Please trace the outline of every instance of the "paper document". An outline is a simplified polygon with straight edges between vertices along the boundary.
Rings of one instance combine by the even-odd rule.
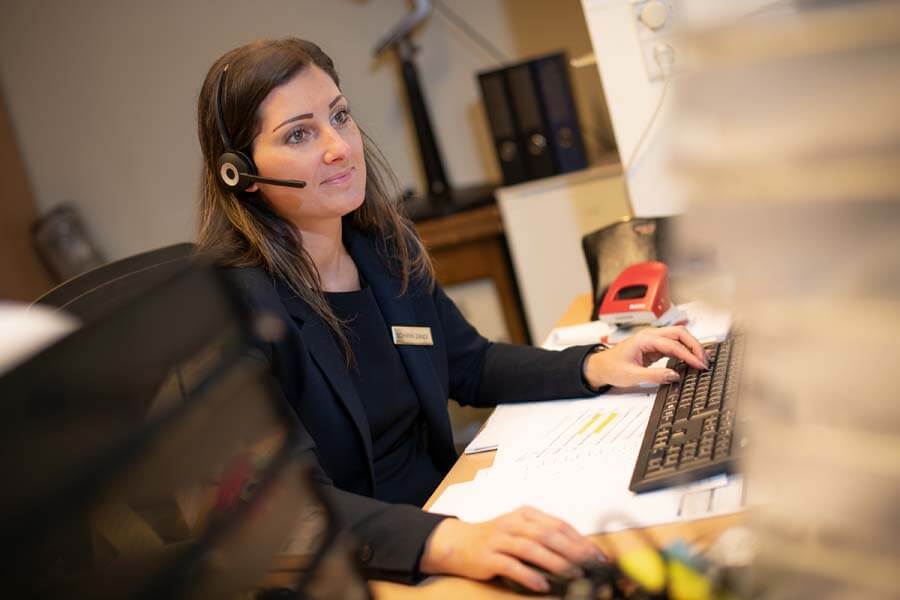
[[[568,401],[564,403],[544,402],[542,407],[532,406],[522,407],[528,409],[538,409],[546,414],[541,415],[542,427],[532,429],[533,434],[507,443],[503,448],[503,452],[495,459],[494,465],[515,469],[519,475],[529,477],[537,473],[542,477],[553,472],[560,472],[572,468],[580,468],[582,462],[590,462],[592,456],[621,454],[635,446],[639,447],[648,422],[655,390],[648,392],[626,393],[614,391],[594,399]],[[553,413],[546,410],[547,406],[551,407]]]
[[[568,521],[582,533],[587,534],[705,517],[737,511],[743,507],[744,492],[741,477],[720,476],[686,485],[643,494],[633,494],[628,487],[656,392],[618,392],[614,390],[597,398],[516,405],[515,419],[520,428],[518,437],[503,439],[492,467],[479,472],[475,480],[450,486],[431,508],[432,512],[454,515],[468,521],[488,520],[526,504]]]
[[[550,333],[542,346],[543,348],[553,350],[561,350],[572,346],[597,343],[605,336],[609,335],[614,331],[614,327],[602,321],[592,321],[587,323],[572,326],[555,328]]]
[[[679,309],[685,313],[688,322],[686,327],[691,334],[701,341],[721,341],[726,338],[731,326],[731,317],[729,312],[713,308],[701,302],[691,302],[678,305]],[[601,321],[593,321],[588,323],[553,329],[542,346],[544,349],[561,350],[571,346],[598,343],[605,337],[611,336],[616,330],[613,326]]]
[[[537,435],[547,427],[547,419],[555,419],[559,415],[559,411],[573,401],[560,400],[545,402],[531,402],[500,405],[496,407],[481,430],[465,449],[464,454],[470,454],[493,450],[507,443],[511,443],[520,438]]]

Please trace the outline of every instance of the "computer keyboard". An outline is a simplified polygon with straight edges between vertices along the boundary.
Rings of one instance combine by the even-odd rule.
[[[680,484],[735,470],[736,457],[745,444],[744,438],[735,430],[738,407],[738,395],[741,364],[744,345],[742,336],[736,333],[721,343],[705,346],[714,351],[708,370],[698,370],[672,358],[667,366],[681,374],[681,380],[659,387],[629,488],[632,492],[644,492],[668,486]]]

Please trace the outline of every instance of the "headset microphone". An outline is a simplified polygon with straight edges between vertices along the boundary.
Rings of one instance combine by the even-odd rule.
[[[307,185],[305,181],[276,179],[258,176],[255,164],[248,155],[233,148],[224,120],[222,102],[224,79],[229,65],[225,65],[218,79],[215,98],[216,118],[218,128],[225,150],[220,156],[217,163],[219,179],[227,188],[237,192],[243,192],[255,182],[274,185],[297,188],[302,188]]]

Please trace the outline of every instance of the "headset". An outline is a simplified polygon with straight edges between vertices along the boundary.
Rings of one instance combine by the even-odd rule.
[[[243,192],[255,182],[297,188],[302,188],[307,185],[305,181],[275,179],[259,176],[253,160],[246,154],[234,149],[227,129],[224,120],[222,104],[222,97],[224,93],[224,82],[229,65],[225,65],[217,81],[215,99],[216,119],[219,133],[226,151],[218,159],[217,163],[219,180],[230,190],[237,192]]]

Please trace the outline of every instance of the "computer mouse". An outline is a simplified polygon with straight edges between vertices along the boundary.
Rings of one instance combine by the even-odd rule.
[[[495,577],[496,581],[516,593],[531,596],[551,596],[564,597],[568,592],[575,591],[569,587],[575,582],[579,582],[585,585],[587,589],[579,589],[577,597],[613,597],[616,590],[616,581],[621,578],[622,573],[614,563],[604,561],[589,561],[580,565],[584,575],[577,579],[549,572],[542,568],[525,561],[522,563],[543,575],[548,582],[550,589],[546,592],[539,592],[532,590],[513,580],[505,577]]]
[[[499,576],[494,578],[497,582],[515,593],[530,596],[565,596],[569,588],[569,584],[573,582],[575,578],[551,572],[544,568],[523,560],[522,564],[529,568],[533,569],[542,575],[550,585],[550,590],[545,592],[537,592],[508,577]],[[596,573],[610,563],[589,561],[579,565],[585,577],[594,580]]]
[[[546,592],[539,592],[526,587],[517,581],[504,576],[495,577],[495,581],[514,592],[518,594],[533,596],[556,596],[561,597],[565,596],[568,586],[572,578],[550,572],[540,567],[524,561],[523,564],[539,573],[547,580],[550,589]]]

